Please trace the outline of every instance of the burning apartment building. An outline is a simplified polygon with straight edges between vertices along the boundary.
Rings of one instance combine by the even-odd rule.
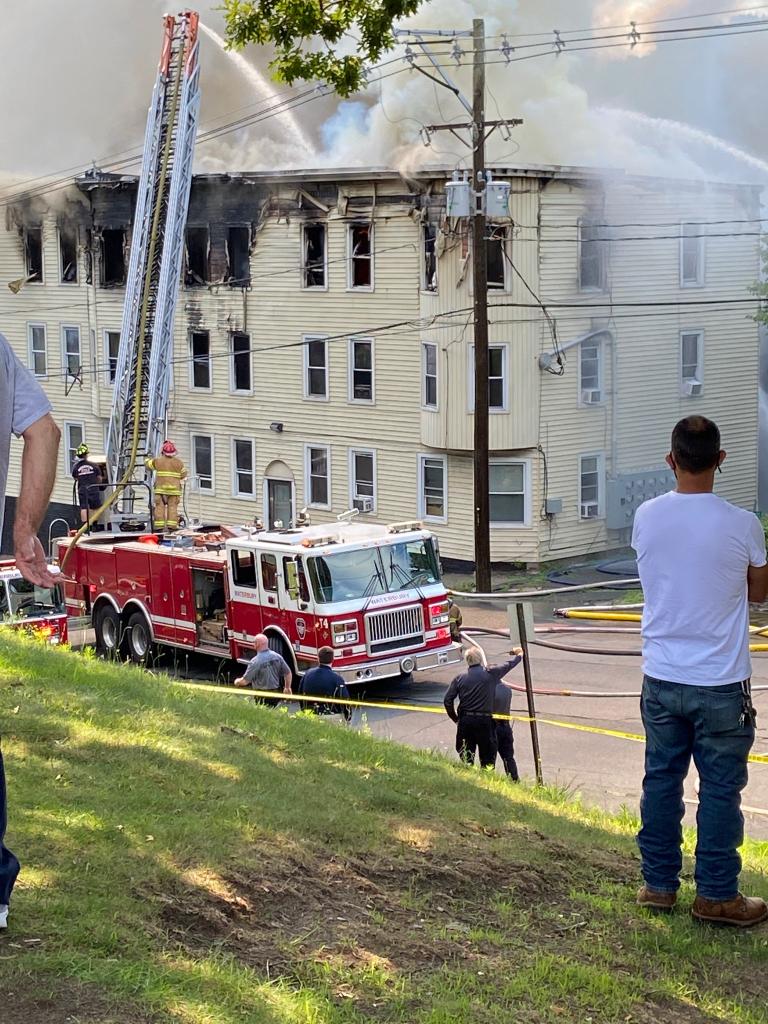
[[[467,221],[446,217],[446,170],[357,169],[196,175],[193,181],[176,324],[168,429],[190,471],[183,507],[188,520],[289,523],[304,506],[317,522],[356,507],[363,521],[425,520],[440,538],[442,557],[472,563],[473,347],[470,232]],[[640,177],[573,167],[493,167],[494,177],[511,183],[509,214],[489,224],[487,262],[490,297],[490,493],[492,558],[496,562],[532,563],[625,547],[637,504],[671,485],[664,460],[672,424],[685,414],[702,413],[719,421],[729,456],[717,490],[736,504],[752,509],[756,503],[758,330],[751,318],[749,285],[759,277],[759,188]],[[53,511],[73,520],[70,468],[79,443],[103,451],[112,401],[136,189],[136,179],[92,170],[63,188],[8,205],[0,245],[0,279],[10,288],[0,328],[48,392],[64,437]],[[19,450],[9,477],[9,495],[17,493]]]

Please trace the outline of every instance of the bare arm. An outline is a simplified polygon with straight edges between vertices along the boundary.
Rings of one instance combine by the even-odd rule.
[[[292,694],[292,674],[289,669],[289,671],[285,673],[283,677],[284,687],[284,692],[287,694]]]
[[[749,566],[747,575],[748,595],[749,602],[758,603],[763,603],[768,595],[768,564],[759,567]]]
[[[22,479],[14,523],[14,547],[17,566],[25,579],[42,586],[53,586],[60,580],[48,570],[44,549],[36,535],[46,512],[55,479],[60,437],[60,431],[50,414],[46,414],[28,427],[23,433]]]

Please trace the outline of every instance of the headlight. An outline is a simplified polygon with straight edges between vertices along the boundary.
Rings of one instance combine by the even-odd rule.
[[[342,646],[357,643],[359,638],[358,624],[356,620],[347,620],[333,623],[331,627],[334,646]]]
[[[444,601],[430,605],[429,609],[430,621],[432,627],[447,625],[449,622],[449,606],[447,601]]]

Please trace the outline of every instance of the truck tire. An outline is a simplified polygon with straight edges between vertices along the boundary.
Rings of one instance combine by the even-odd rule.
[[[97,652],[107,658],[116,658],[120,655],[122,643],[122,632],[119,614],[110,604],[104,603],[96,611],[94,617],[94,626]]]
[[[125,635],[125,644],[126,652],[130,660],[137,664],[145,664],[151,652],[152,644],[152,636],[149,624],[143,612],[136,610],[131,613],[126,624]]]
[[[292,687],[296,687],[299,678],[295,670],[293,655],[289,649],[285,641],[281,636],[268,634],[268,648],[281,656],[291,670],[292,674]]]

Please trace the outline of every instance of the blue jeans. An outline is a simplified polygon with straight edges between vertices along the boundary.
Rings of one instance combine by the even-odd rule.
[[[644,678],[640,709],[646,733],[645,769],[641,807],[642,826],[638,836],[644,881],[649,888],[661,892],[677,892],[682,862],[683,783],[693,758],[700,779],[695,874],[697,893],[707,900],[722,901],[736,897],[741,863],[738,849],[743,841],[743,820],[740,795],[748,780],[747,758],[754,740],[754,724],[749,720],[743,721],[744,700],[741,683],[705,687]]]
[[[6,792],[2,753],[0,750],[0,905],[7,905],[10,901],[10,895],[20,869],[19,861],[3,844],[7,821]]]

